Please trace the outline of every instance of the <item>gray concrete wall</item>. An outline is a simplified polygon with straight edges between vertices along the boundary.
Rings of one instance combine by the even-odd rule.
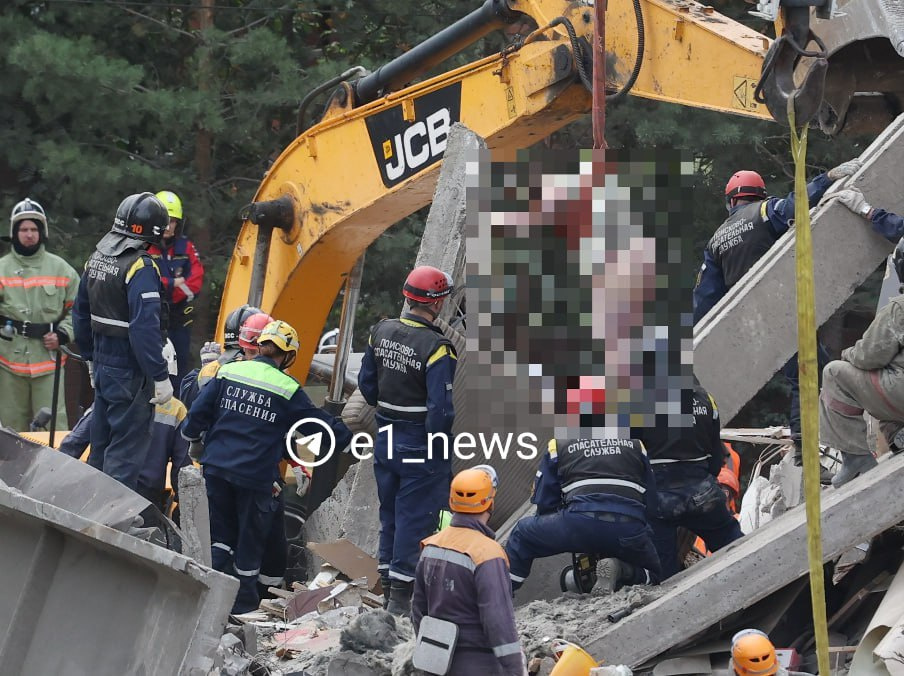
[[[793,227],[726,296],[695,326],[694,347],[695,370],[702,383],[717,400],[724,424],[728,422],[769,380],[797,350],[796,290],[795,281],[795,233]],[[868,222],[834,201],[826,199],[811,212],[817,325],[821,326],[877,267],[893,248],[893,244],[875,233]],[[904,116],[900,116],[861,156],[864,167],[845,183],[861,189],[870,204],[904,214],[904,192],[901,188],[900,169],[904,159]],[[844,182],[837,182],[828,193],[846,186]]]
[[[4,576],[0,591],[0,672],[25,676],[64,674],[68,676],[179,674],[206,675],[238,587],[238,580],[203,567],[193,560],[27,496],[2,483],[0,490],[0,568]]]

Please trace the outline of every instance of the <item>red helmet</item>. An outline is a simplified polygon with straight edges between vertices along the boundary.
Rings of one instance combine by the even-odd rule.
[[[429,303],[449,295],[453,290],[453,281],[450,275],[432,266],[418,266],[409,273],[403,288],[403,296],[416,302]]]
[[[731,201],[736,198],[742,198],[765,199],[767,196],[766,187],[763,179],[757,172],[745,170],[737,172],[731,177],[726,186],[725,191],[726,204],[730,207]]]
[[[238,344],[242,349],[256,348],[259,336],[266,325],[274,321],[272,317],[265,313],[258,313],[249,317],[242,325],[239,332]]]

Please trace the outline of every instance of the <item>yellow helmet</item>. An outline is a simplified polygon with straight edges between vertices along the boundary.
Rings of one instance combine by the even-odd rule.
[[[298,335],[294,328],[285,321],[275,320],[267,324],[260,333],[258,340],[258,346],[268,342],[273,344],[281,350],[295,355],[299,348],[299,342]]]
[[[753,629],[747,629],[736,634],[732,639],[731,658],[731,663],[735,673],[739,676],[774,676],[778,671],[778,662],[774,646],[767,636],[763,632]]]
[[[181,221],[183,218],[183,209],[181,200],[176,194],[170,191],[161,191],[156,194],[156,196],[165,206],[170,218],[174,218]]]
[[[496,482],[495,471],[491,466],[485,465],[464,470],[455,476],[451,482],[449,506],[452,512],[479,514],[492,508],[496,492]]]

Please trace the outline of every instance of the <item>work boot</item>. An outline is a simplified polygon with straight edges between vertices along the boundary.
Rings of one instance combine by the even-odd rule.
[[[387,577],[381,577],[381,585],[384,599],[383,604],[383,610],[387,609],[390,600],[391,578]]]
[[[411,605],[411,598],[413,590],[413,582],[405,582],[397,580],[392,580],[390,592],[390,599],[386,610],[390,613],[394,615],[407,617],[410,613]]]
[[[841,486],[877,465],[877,461],[871,454],[861,455],[841,451],[843,461],[841,470],[835,476],[832,480],[832,485],[837,488]]]
[[[632,565],[615,558],[606,558],[600,560],[597,564],[597,587],[606,593],[613,593],[622,587],[626,582],[634,577],[634,568]]]

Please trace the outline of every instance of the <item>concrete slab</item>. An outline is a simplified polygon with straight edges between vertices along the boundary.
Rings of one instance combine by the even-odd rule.
[[[0,588],[0,658],[3,672],[22,676],[118,674],[207,674],[238,587],[238,580],[199,565],[192,559],[135,538],[5,486],[0,486],[0,566],[5,581]]]
[[[605,659],[607,663],[623,663],[635,667],[711,627],[732,613],[743,610],[808,573],[805,506],[801,505],[671,579],[663,586],[665,594],[621,621],[604,629],[597,638],[584,647],[595,657]],[[832,560],[851,547],[876,535],[904,520],[904,502],[898,499],[904,475],[904,456],[895,456],[839,489],[828,489],[822,492],[822,533],[824,561]]]
[[[180,522],[183,539],[183,553],[206,566],[211,567],[211,548],[209,506],[206,491],[206,484],[199,468],[190,465],[180,469],[178,477]]]
[[[729,421],[770,379],[796,351],[797,331],[795,296],[795,233],[793,227],[724,298],[695,326],[694,349],[695,372],[719,404],[723,421]],[[811,213],[815,267],[816,321],[821,326],[877,267],[894,247],[873,231],[866,220],[849,212],[844,206],[826,199]],[[870,203],[900,213],[904,212],[904,193],[900,188],[900,167],[904,161],[904,118],[902,114],[861,156],[864,166],[854,177],[833,185],[828,195],[846,185],[860,188]]]

